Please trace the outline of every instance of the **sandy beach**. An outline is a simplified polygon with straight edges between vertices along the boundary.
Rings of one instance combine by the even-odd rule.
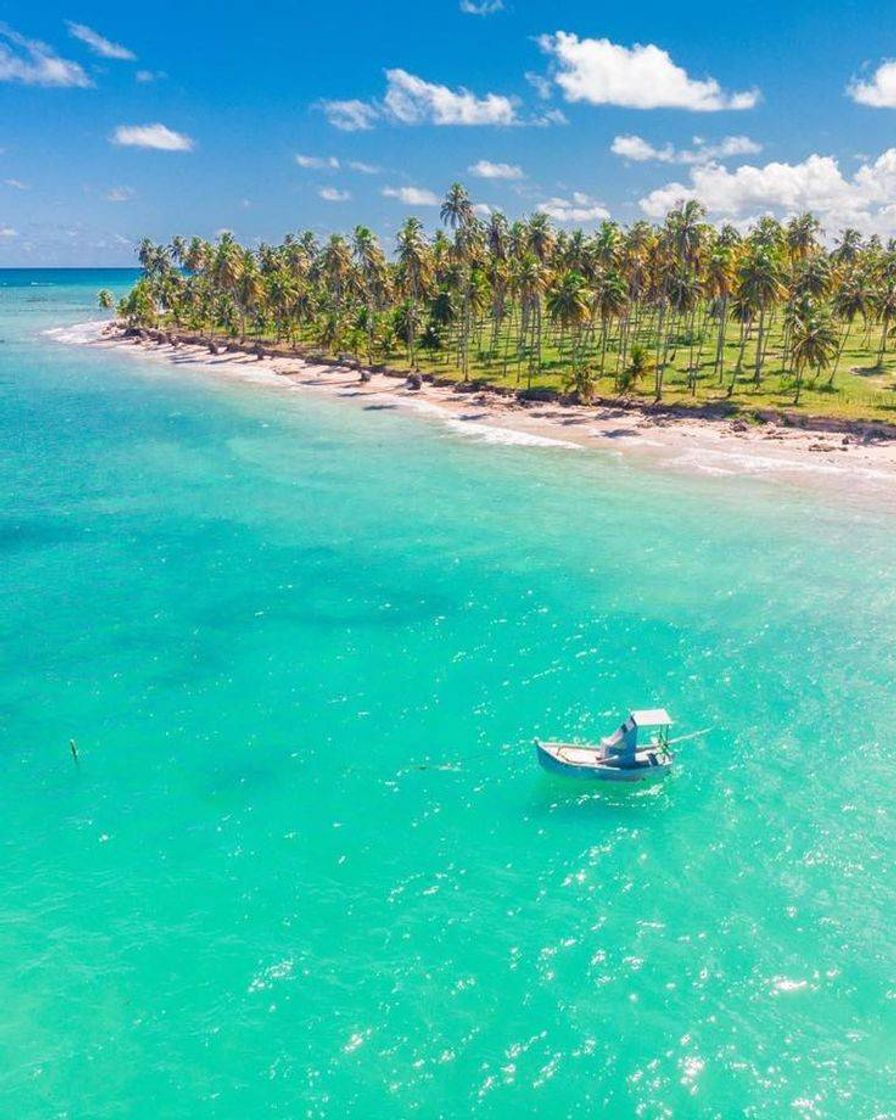
[[[365,380],[358,368],[310,361],[301,357],[258,356],[235,349],[212,354],[207,345],[162,342],[126,335],[118,324],[91,322],[50,332],[58,341],[114,349],[170,363],[181,368],[250,380],[275,387],[325,393],[369,407],[401,407],[435,418],[461,434],[486,442],[607,451],[648,456],[672,468],[721,475],[762,476],[850,488],[856,484],[889,493],[896,474],[896,441],[851,434],[797,428],[774,423],[754,424],[739,420],[673,416],[627,406],[581,405],[526,401],[487,391],[470,391],[426,381],[416,390],[392,374],[365,371]]]

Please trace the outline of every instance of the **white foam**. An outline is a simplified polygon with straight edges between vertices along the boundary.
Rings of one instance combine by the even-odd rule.
[[[103,341],[102,331],[108,324],[108,320],[93,320],[67,326],[48,329],[42,333],[57,341],[70,344],[83,345]]]
[[[541,447],[557,447],[573,450],[583,450],[579,444],[553,437],[545,436],[510,427],[484,422],[477,418],[456,416],[441,406],[428,401],[424,398],[393,395],[389,398],[408,409],[439,418],[451,430],[473,438],[480,442],[493,444]]]
[[[764,455],[753,450],[738,452],[695,448],[681,452],[672,461],[678,465],[716,475],[770,475],[792,473],[854,477],[858,474],[870,479],[891,480],[892,476],[889,472],[867,467],[857,467],[845,458],[840,462],[832,462],[818,453],[818,458],[795,458],[783,455],[779,457]]]
[[[494,444],[547,447],[556,447],[574,450],[583,450],[579,444],[516,429],[475,421],[446,416],[446,424],[452,430],[474,438],[481,442]]]

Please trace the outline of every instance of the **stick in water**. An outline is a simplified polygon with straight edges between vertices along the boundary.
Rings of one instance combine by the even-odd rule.
[[[71,738],[70,743],[70,748],[73,759],[77,764],[79,760],[77,745],[75,740]]]

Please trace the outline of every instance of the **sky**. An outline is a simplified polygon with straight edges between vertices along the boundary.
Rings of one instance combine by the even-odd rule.
[[[320,236],[364,223],[391,245],[396,229],[413,212],[435,229],[439,199],[454,180],[464,182],[483,215],[500,208],[511,220],[544,209],[560,227],[658,219],[681,198],[698,197],[713,220],[745,226],[757,216],[815,210],[831,239],[845,226],[896,237],[896,43],[892,5],[881,0],[734,4],[600,4],[592,0],[258,0],[253,6],[160,0],[149,8],[83,0],[6,1],[0,8],[0,266],[129,266],[142,236],[168,241],[175,233],[213,237],[227,228],[246,244],[278,241],[288,232],[311,228]]]

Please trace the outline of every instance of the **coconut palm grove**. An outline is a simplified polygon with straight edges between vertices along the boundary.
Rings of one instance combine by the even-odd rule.
[[[627,228],[607,219],[594,231],[556,229],[543,211],[512,223],[499,211],[480,218],[465,186],[455,183],[441,204],[441,227],[430,237],[417,217],[408,218],[398,232],[391,256],[364,225],[320,243],[313,233],[288,234],[280,245],[242,246],[226,231],[215,242],[176,235],[168,246],[144,240],[138,250],[144,274],[118,308],[130,325],[183,328],[242,342],[285,344],[306,355],[351,356],[363,364],[426,372],[460,381],[510,387],[533,395],[546,390],[574,395],[583,404],[603,395],[695,405],[728,402],[733,407],[787,406],[830,415],[887,418],[896,410],[892,341],[896,317],[896,244],[846,228],[827,246],[819,220],[807,212],[783,223],[766,216],[747,230],[709,224],[698,201],[682,201],[658,226],[639,220]]]

